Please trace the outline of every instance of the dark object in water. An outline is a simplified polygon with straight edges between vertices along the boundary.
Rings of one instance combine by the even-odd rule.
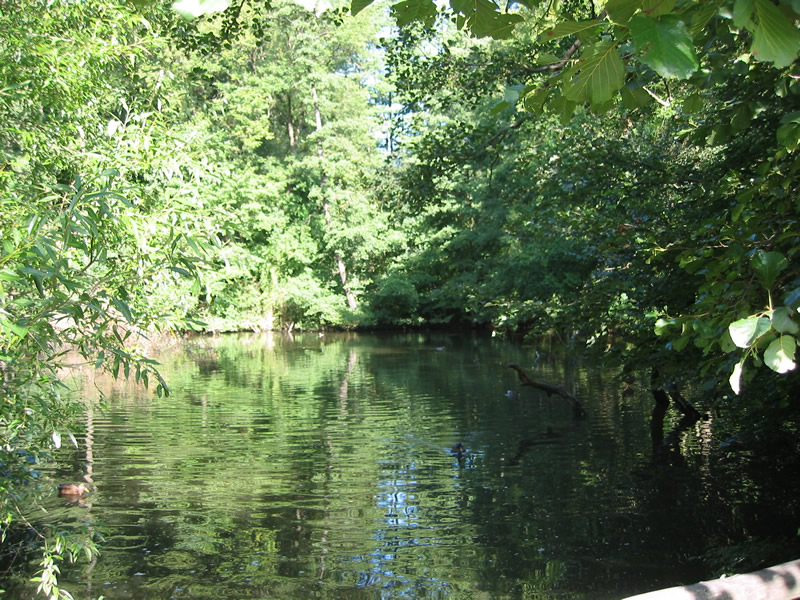
[[[62,484],[58,486],[59,496],[73,498],[79,497],[89,492],[89,488],[83,483],[76,484],[70,483],[68,484]]]
[[[585,417],[585,412],[579,401],[562,386],[555,385],[536,381],[531,379],[517,364],[512,363],[507,366],[516,371],[522,385],[529,386],[545,391],[548,397],[555,394],[563,398],[569,402],[571,406],[573,414],[573,418],[578,419]]]
[[[459,459],[463,458],[467,451],[465,447],[459,442],[454,445],[451,449],[451,454],[455,456],[455,457]]]

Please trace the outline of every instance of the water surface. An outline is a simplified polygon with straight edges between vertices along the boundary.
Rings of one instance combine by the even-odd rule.
[[[713,455],[720,442],[708,423],[683,436],[684,465],[653,465],[648,424],[653,402],[645,387],[635,382],[629,395],[616,376],[544,348],[522,347],[477,335],[415,334],[250,335],[197,339],[184,350],[159,357],[173,393],[165,399],[129,386],[97,381],[84,385],[86,396],[106,395],[107,408],[87,414],[85,447],[62,451],[54,481],[90,481],[95,491],[78,504],[53,496],[47,520],[66,526],[81,524],[104,538],[98,560],[65,569],[62,581],[75,598],[135,599],[350,598],[454,598],[609,599],[694,580],[710,574],[697,559],[718,538],[739,530],[732,520],[729,498],[715,491],[722,474]],[[587,417],[576,421],[566,401],[520,385],[507,363],[516,362],[535,378],[567,386],[584,404]],[[466,449],[461,457],[450,451],[458,442]]]

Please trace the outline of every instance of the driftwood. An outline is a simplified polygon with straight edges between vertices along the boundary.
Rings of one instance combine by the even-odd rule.
[[[653,454],[656,461],[661,462],[682,462],[682,457],[679,450],[680,435],[704,417],[690,402],[682,396],[674,383],[669,384],[666,391],[655,384],[658,378],[658,372],[655,368],[651,374],[651,391],[655,402],[650,426]],[[664,431],[664,420],[671,400],[683,415],[674,430],[665,436]]]
[[[585,412],[578,400],[562,386],[555,385],[536,381],[529,378],[527,374],[515,363],[512,363],[507,366],[516,371],[522,385],[533,387],[546,392],[548,396],[555,394],[567,400],[571,405],[574,417],[583,417]]]
[[[625,600],[794,600],[800,597],[800,559],[747,574],[742,574],[699,583],[654,591],[626,598]]]

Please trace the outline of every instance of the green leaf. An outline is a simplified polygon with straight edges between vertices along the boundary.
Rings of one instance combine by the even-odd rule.
[[[467,21],[467,26],[476,37],[491,37],[495,39],[505,39],[511,36],[514,26],[519,22],[523,21],[523,17],[517,14],[504,14],[499,12],[499,6],[488,0],[476,0],[475,4],[476,8],[474,12]]]
[[[694,50],[694,45],[684,23],[675,17],[663,17],[657,21],[643,15],[638,15],[629,21],[631,32],[635,46],[644,53],[643,62],[652,68],[661,76],[687,79],[697,70],[698,65]]]
[[[800,112],[793,112],[782,117],[780,126],[777,131],[777,138],[778,142],[791,151],[795,150],[800,144]]]
[[[644,89],[637,87],[631,87],[626,85],[621,90],[621,96],[624,106],[630,110],[634,110],[648,105],[652,102],[652,98]]]
[[[735,365],[732,373],[729,379],[729,383],[735,394],[739,395],[740,389],[741,380],[743,369],[743,361],[741,361]]]
[[[368,6],[372,4],[373,0],[352,0],[351,5],[351,13],[354,17],[356,15]]]
[[[770,328],[770,319],[766,317],[751,316],[743,319],[740,319],[730,324],[728,329],[732,340],[737,347],[742,348],[747,348],[751,346],[753,342]]]
[[[623,25],[627,23],[636,12],[642,6],[642,0],[609,0],[606,4],[605,9],[611,20],[616,23]]]
[[[735,26],[740,29],[749,28],[752,26],[752,16],[754,8],[754,0],[736,0],[734,4],[733,13],[733,21]]]
[[[392,5],[392,11],[396,22],[398,26],[402,27],[407,25],[414,21],[421,21],[427,23],[432,22],[436,15],[436,6],[431,0],[405,0]]]
[[[789,306],[783,306],[774,310],[771,316],[772,327],[780,333],[791,334],[796,334],[800,332],[800,326],[792,319],[792,315],[795,311]]]
[[[795,59],[800,49],[800,32],[794,24],[782,13],[780,9],[769,0],[754,0],[758,22],[753,33],[754,37],[751,52],[758,60],[766,62],[773,62],[776,68],[783,68],[789,66]]]
[[[549,96],[549,90],[545,89],[541,89],[539,90],[529,90],[522,93],[522,106],[526,112],[534,114],[541,114],[545,102]]]
[[[678,352],[682,351],[688,344],[691,339],[691,334],[686,334],[674,340],[670,343],[670,347],[674,350]]]
[[[11,333],[17,337],[22,338],[26,336],[28,332],[28,328],[17,324],[13,322],[2,317],[0,317],[0,327],[6,331]]]
[[[623,85],[625,69],[617,50],[616,43],[608,41],[586,48],[578,64],[570,70],[570,74],[576,73],[578,75],[565,83],[563,93],[567,99],[577,102],[590,102],[594,104],[600,104],[610,100],[613,96]]]
[[[694,92],[685,98],[682,105],[682,111],[687,114],[692,114],[697,112],[703,107],[704,103],[703,99],[698,93]]]
[[[728,353],[732,352],[737,349],[730,335],[729,329],[725,329],[720,337],[719,342],[720,347],[723,352]]]
[[[705,2],[696,6],[691,18],[691,25],[689,29],[690,34],[693,38],[702,31],[713,17],[717,14],[719,7],[723,4],[725,0],[708,0]]]
[[[669,319],[659,318],[656,322],[654,326],[654,331],[657,336],[667,335],[668,331],[667,330],[678,323],[675,319]]]
[[[602,21],[596,20],[573,22],[568,21],[560,23],[546,32],[543,37],[550,39],[555,39],[584,32],[600,25],[602,25]]]
[[[758,250],[751,259],[751,265],[763,287],[767,290],[771,289],[775,282],[779,273],[788,267],[788,261],[781,253],[773,251],[769,252]]]
[[[676,4],[676,0],[643,0],[642,7],[642,11],[652,17],[657,17],[672,12]]]
[[[124,317],[129,323],[133,323],[134,321],[131,311],[128,305],[125,301],[115,298],[110,299],[114,305],[117,309]]]
[[[773,341],[764,352],[764,361],[767,366],[774,371],[782,374],[795,369],[796,365],[794,361],[796,342],[795,338],[789,335],[783,335]]]

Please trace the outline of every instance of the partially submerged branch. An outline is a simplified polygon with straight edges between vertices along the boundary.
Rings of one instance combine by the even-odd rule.
[[[548,396],[555,394],[563,398],[569,402],[572,408],[573,416],[577,418],[585,416],[585,411],[574,395],[571,394],[562,386],[532,380],[517,364],[512,363],[507,366],[516,371],[522,385],[533,387],[546,392]]]
[[[652,392],[655,401],[650,428],[654,458],[659,461],[666,461],[672,459],[681,459],[678,447],[681,434],[702,419],[702,414],[682,396],[674,383],[670,383],[666,391],[655,383],[658,378],[658,371],[654,370],[651,374]],[[674,430],[665,437],[664,432],[664,421],[670,402],[670,398],[683,415]]]

